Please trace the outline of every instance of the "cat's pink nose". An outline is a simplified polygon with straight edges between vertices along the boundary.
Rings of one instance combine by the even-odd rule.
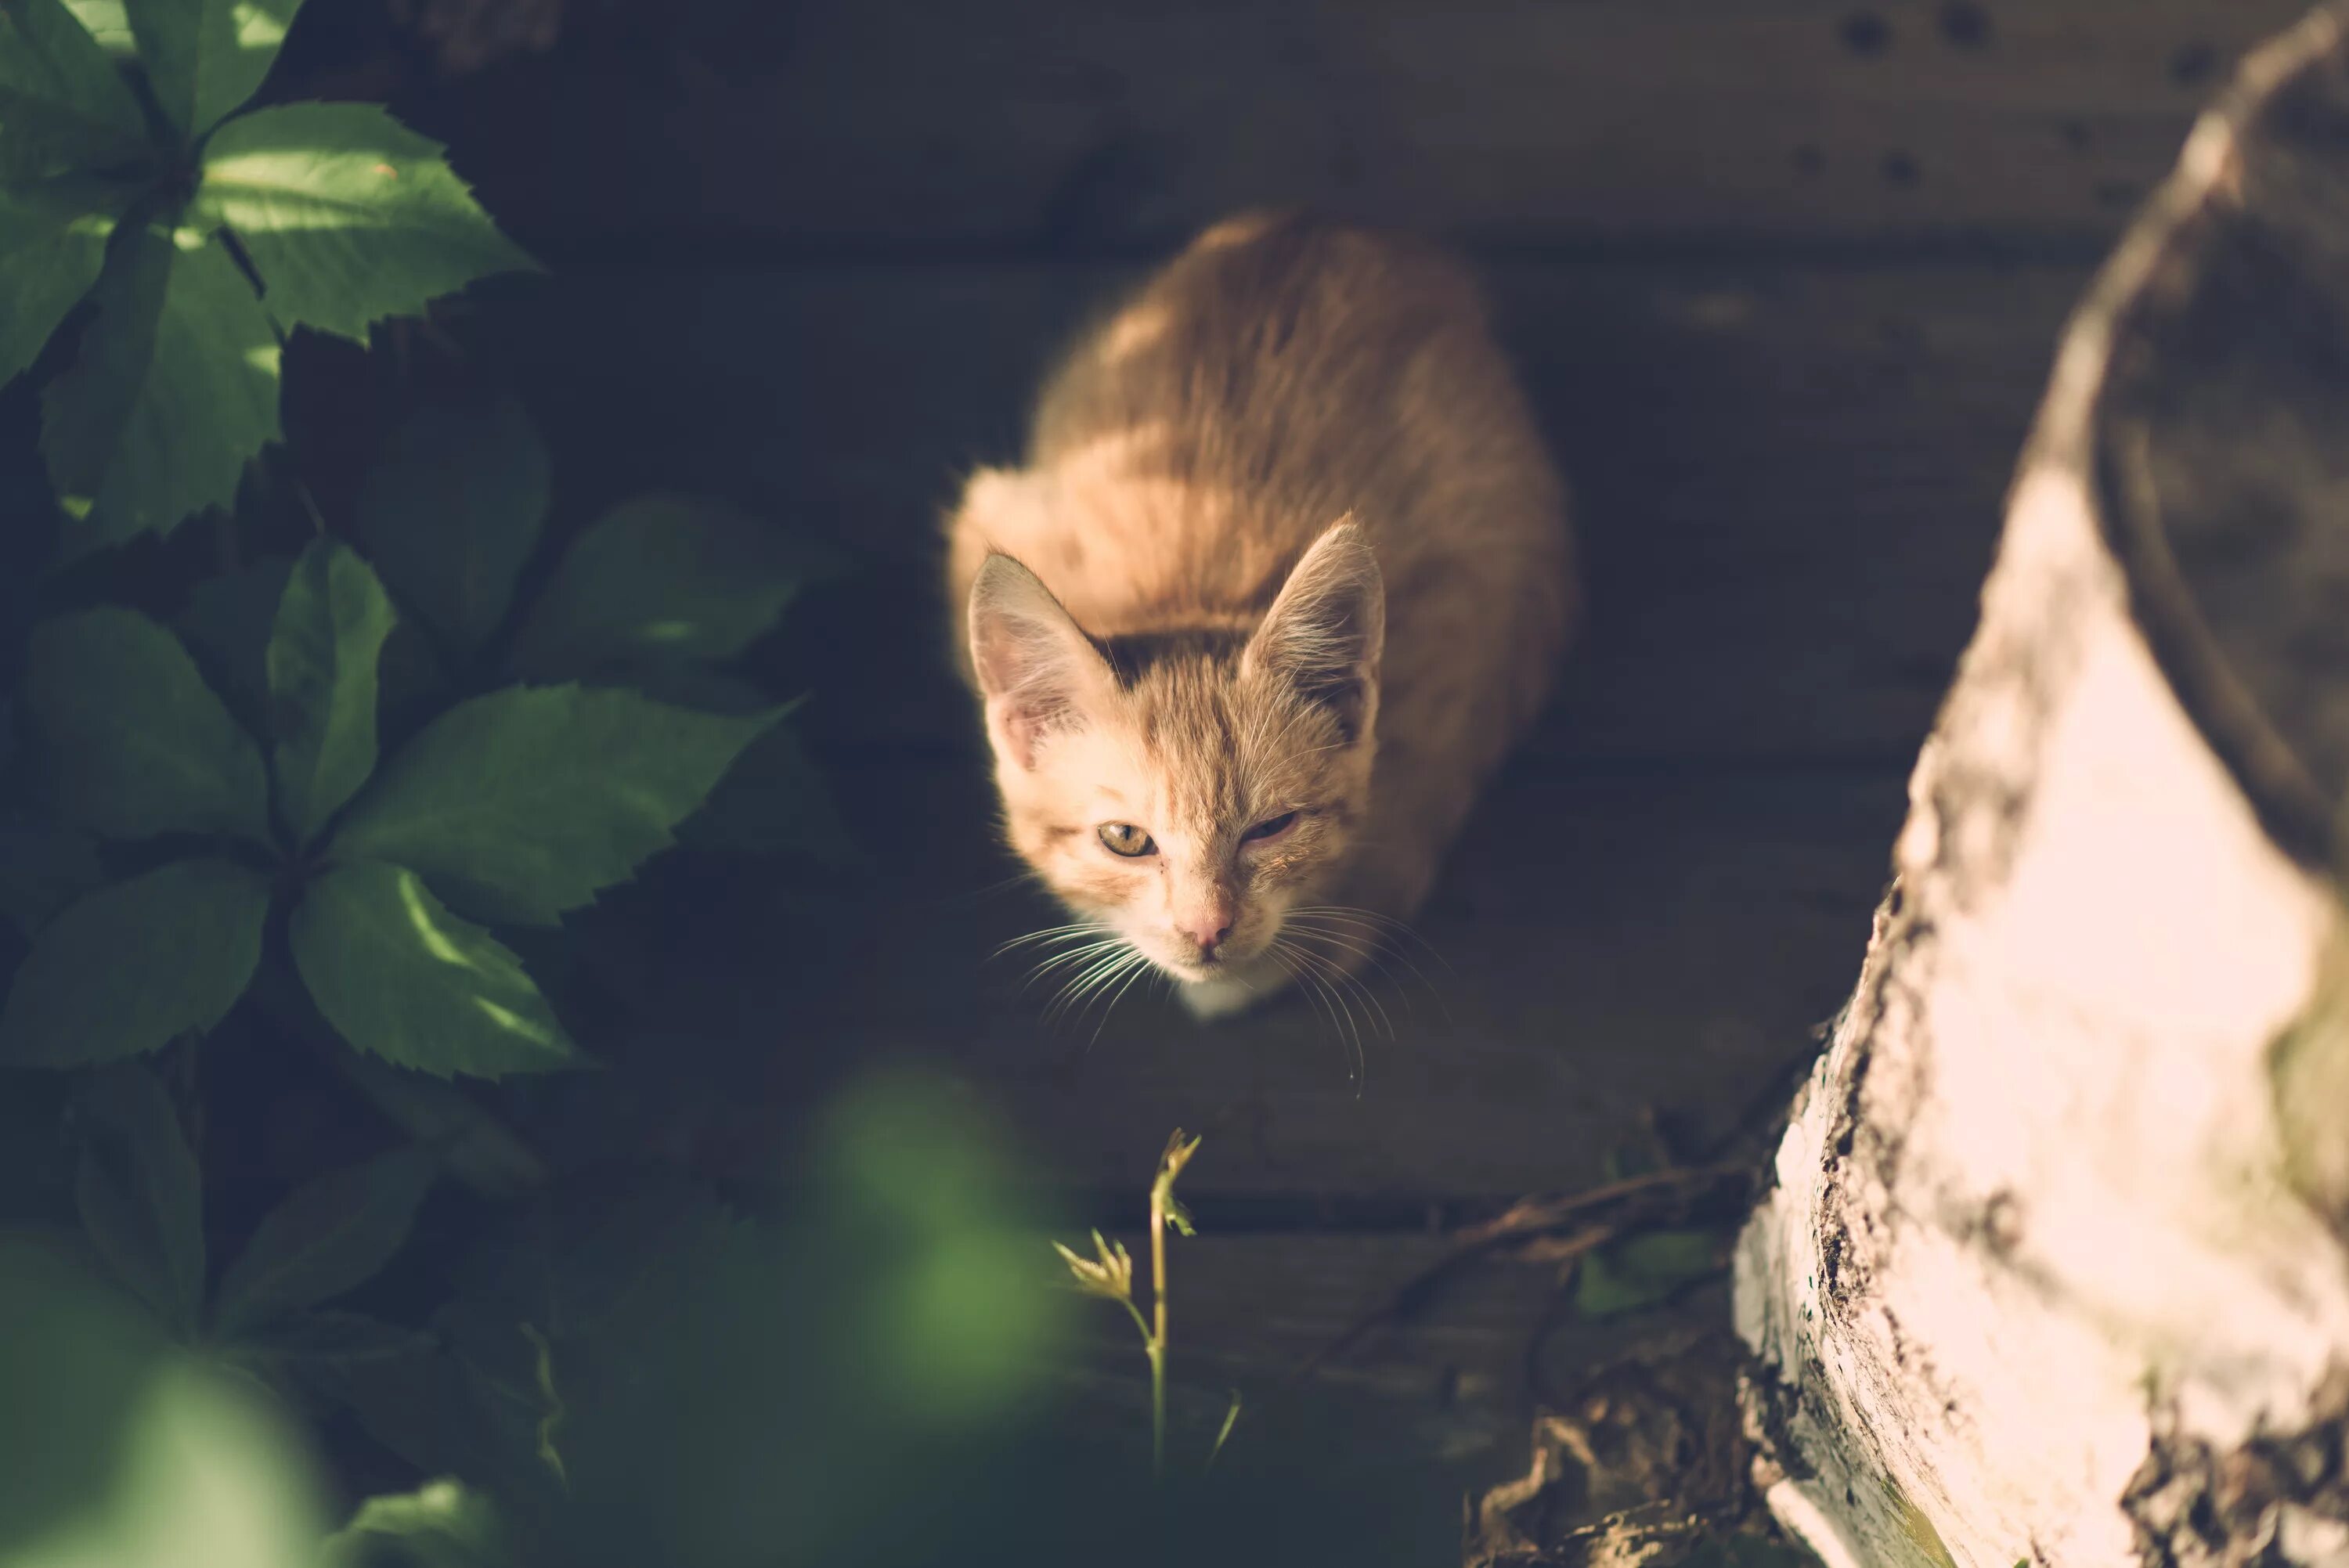
[[[1229,937],[1236,913],[1234,906],[1226,901],[1202,906],[1177,917],[1174,923],[1178,932],[1198,946],[1202,958],[1213,958],[1218,945]]]

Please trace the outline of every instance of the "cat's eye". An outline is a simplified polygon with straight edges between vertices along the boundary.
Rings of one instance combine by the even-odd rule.
[[[1297,820],[1299,812],[1292,810],[1258,822],[1248,828],[1242,835],[1243,841],[1255,841],[1271,839],[1287,830]]]
[[[1128,858],[1139,858],[1155,853],[1156,846],[1149,835],[1134,825],[1127,823],[1114,822],[1102,825],[1098,830],[1098,836],[1102,845],[1115,854]]]

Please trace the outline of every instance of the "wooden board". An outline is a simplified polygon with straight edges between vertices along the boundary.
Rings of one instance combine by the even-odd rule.
[[[1517,263],[1490,269],[1503,329],[1577,489],[1593,619],[1536,752],[1618,765],[1671,759],[1860,762],[1903,769],[1925,732],[1973,616],[2013,462],[2041,390],[2055,332],[2085,275],[2073,266],[1649,266]],[[876,562],[864,582],[811,600],[772,663],[777,678],[814,687],[813,726],[837,750],[937,749],[969,738],[968,704],[947,673],[931,559],[938,512],[972,464],[1017,457],[1027,401],[1044,365],[1078,315],[1130,283],[1133,269],[1052,266],[705,268],[572,268],[492,315],[554,437],[564,493],[584,501],[644,486],[695,483],[727,492],[771,516],[832,535]]]
[[[1464,1270],[1413,1313],[1366,1336],[1358,1346],[1295,1384],[1291,1375],[1446,1252],[1447,1243],[1435,1235],[1209,1234],[1168,1243],[1175,1352],[1170,1363],[1172,1424],[1185,1447],[1212,1433],[1227,1408],[1229,1390],[1240,1390],[1251,1428],[1285,1421],[1295,1403],[1373,1408],[1394,1446],[1463,1460],[1521,1460],[1532,1403],[1526,1353],[1533,1329],[1556,1301],[1557,1265],[1495,1261]],[[1105,1429],[1139,1439],[1146,1429],[1147,1379],[1133,1325],[1122,1311],[1103,1303],[1081,1322],[1084,1355],[1066,1371],[1069,1391]],[[1146,1277],[1147,1234],[1119,1234]]]
[[[1026,393],[1066,325],[1133,271],[1049,265],[581,269],[551,280],[507,320],[505,346],[553,435],[568,510],[680,476],[850,543],[875,562],[861,582],[810,597],[766,662],[776,680],[815,689],[809,721],[876,872],[811,901],[758,866],[725,872],[727,892],[678,923],[646,979],[681,1057],[774,1041],[753,1116],[781,1123],[850,1066],[895,1055],[942,1055],[998,1101],[1058,1182],[1090,1193],[1134,1193],[1172,1125],[1208,1131],[1199,1189],[1300,1204],[1411,1206],[1588,1181],[1645,1108],[1677,1109],[1715,1128],[1772,1084],[1849,985],[1903,808],[1902,781],[1971,625],[2009,473],[2080,273],[2070,266],[1631,266],[1596,263],[1500,266],[1495,287],[1510,341],[1579,489],[1595,618],[1547,723],[1484,807],[1420,928],[1448,962],[1440,1012],[1407,975],[1394,1043],[1366,1037],[1361,1096],[1346,1072],[1350,1037],[1301,1006],[1223,1029],[1201,1029],[1136,990],[1104,1028],[1050,1026],[995,945],[1060,917],[1009,879],[966,699],[948,674],[928,559],[937,512],[963,466],[1016,450]]]
[[[1421,0],[1225,0],[1174,5],[1124,0],[768,5],[696,0],[571,11],[563,45],[401,106],[454,147],[491,207],[524,234],[568,252],[584,243],[667,244],[670,235],[799,248],[1125,249],[1164,242],[1244,202],[1301,201],[1526,245],[1758,235],[1786,241],[2014,237],[2092,245],[2110,234],[2175,155],[2191,115],[2240,49],[2300,15],[2301,0],[1491,0],[1470,7]]]
[[[1214,1027],[1196,1025],[1143,985],[1108,1016],[1050,1023],[1019,962],[988,957],[1006,939],[1062,919],[1028,888],[999,885],[1017,867],[992,841],[987,783],[976,764],[840,765],[834,774],[854,829],[880,864],[836,892],[815,895],[764,866],[712,867],[701,899],[659,932],[659,947],[620,955],[648,1013],[629,1030],[674,1075],[697,1060],[764,1057],[763,1080],[741,1088],[749,1158],[766,1159],[792,1120],[843,1074],[905,1056],[944,1063],[994,1103],[1054,1185],[1128,1202],[1142,1191],[1171,1128],[1197,1130],[1209,1140],[1185,1182],[1194,1192],[1288,1199],[1291,1213],[1371,1200],[1409,1220],[1434,1202],[1589,1183],[1651,1108],[1713,1132],[1783,1081],[1848,991],[1904,801],[1897,772],[1573,776],[1532,761],[1508,774],[1481,811],[1417,927],[1425,944],[1377,989],[1394,1032],[1362,1024],[1361,1079],[1352,1073],[1353,1033],[1299,1001]]]

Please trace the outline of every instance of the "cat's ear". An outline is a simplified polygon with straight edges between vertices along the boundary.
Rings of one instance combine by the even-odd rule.
[[[998,752],[1023,769],[1033,769],[1038,743],[1052,733],[1082,727],[1087,708],[1112,678],[1107,661],[1045,586],[1030,571],[1008,555],[991,554],[972,582],[968,617],[973,665],[985,702],[988,732]]]
[[[1244,656],[1244,667],[1294,684],[1311,700],[1327,704],[1336,713],[1350,742],[1368,728],[1375,708],[1380,662],[1383,651],[1385,608],[1382,578],[1363,530],[1349,520],[1330,527],[1300,558],[1250,642]]]

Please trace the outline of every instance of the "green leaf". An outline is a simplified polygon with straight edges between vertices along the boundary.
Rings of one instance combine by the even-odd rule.
[[[273,730],[279,738],[274,758],[280,802],[296,841],[305,845],[371,775],[377,760],[378,668],[382,647],[396,620],[392,606],[372,569],[348,549],[332,540],[319,540],[307,549],[295,565],[279,610],[267,652]]]
[[[212,1028],[244,991],[258,963],[269,899],[267,882],[246,868],[219,859],[178,861],[90,894],[70,906],[43,931],[16,975],[0,1015],[0,1066],[76,1067],[117,1060],[157,1050],[183,1032]]]
[[[114,224],[137,191],[129,187],[87,178],[66,177],[13,190],[0,190],[0,385],[26,371],[70,311],[98,281]]]
[[[0,913],[29,941],[62,909],[98,885],[104,877],[93,843],[67,824],[32,818],[12,818],[0,821]]]
[[[525,679],[542,681],[590,676],[618,667],[686,658],[719,661],[734,655],[771,627],[802,584],[799,553],[771,529],[724,503],[668,495],[649,495],[621,503],[589,526],[568,549],[518,637],[512,667]]]
[[[136,45],[123,0],[64,0],[66,6],[98,45],[111,56],[120,58],[136,57]]]
[[[702,714],[657,703],[632,691],[567,686],[504,688],[457,706],[409,742],[354,804],[333,844],[337,856],[378,858],[413,868],[455,898],[462,888],[489,918],[546,925],[631,874],[643,861],[671,844],[671,830],[700,804],[743,748],[775,720],[775,712],[740,717]]]
[[[59,503],[80,526],[68,531],[68,548],[84,551],[150,531],[168,531],[191,512],[233,501],[245,462],[279,434],[279,346],[276,333],[246,279],[221,245],[148,226],[119,239],[92,295],[98,312],[82,339],[78,358],[46,391],[41,444]]]
[[[1664,1302],[1687,1285],[1718,1272],[1720,1239],[1712,1233],[1693,1230],[1665,1230],[1639,1234],[1584,1257],[1576,1274],[1576,1305],[1587,1317],[1602,1318],[1635,1311]]]
[[[345,1529],[326,1540],[324,1557],[326,1568],[503,1568],[514,1560],[495,1507],[489,1498],[451,1479],[442,1477],[408,1494],[378,1496],[363,1502]]]
[[[169,832],[227,834],[269,844],[266,781],[257,748],[205,684],[184,647],[165,629],[134,612],[108,606],[49,621],[36,628],[30,639],[23,691],[24,708],[51,797],[60,811],[106,837],[134,840]]]
[[[59,0],[11,0],[0,8],[0,177],[15,179],[55,173],[68,168],[96,168],[138,152],[146,145],[144,119],[135,98],[110,57]]]
[[[409,869],[363,861],[337,866],[313,882],[293,917],[290,934],[296,965],[321,1013],[351,1044],[396,1064],[444,1077],[458,1072],[488,1077],[556,1069],[574,1063],[575,1048],[513,954],[481,930],[451,914]]]
[[[377,105],[306,103],[262,109],[224,125],[206,144],[202,179],[191,220],[206,229],[224,225],[236,234],[261,277],[269,311],[288,328],[298,325],[362,341],[378,319],[419,313],[428,303],[489,274],[537,268],[534,262],[502,234],[442,157],[442,146],[403,127]]]
[[[340,1295],[372,1278],[405,1243],[416,1212],[438,1171],[430,1155],[410,1148],[331,1172],[298,1189],[262,1221],[246,1248],[222,1276],[214,1307],[214,1330],[230,1340],[254,1327]]]
[[[200,1173],[170,1099],[152,1074],[128,1066],[105,1071],[91,1082],[79,1101],[86,1139],[76,1181],[77,1205],[85,1233],[117,1279],[179,1335],[190,1336],[200,1321],[206,1276]]]
[[[205,676],[240,718],[260,730],[266,728],[269,711],[266,648],[292,571],[293,560],[282,555],[264,555],[232,571],[202,580],[191,590],[189,602],[171,624],[199,662]]]
[[[395,593],[452,651],[469,656],[504,619],[517,576],[539,537],[552,492],[548,454],[523,408],[509,397],[481,406],[435,407],[418,414],[394,435],[383,458],[364,479],[355,503],[354,531]]]
[[[212,128],[259,89],[302,0],[121,0],[121,6],[156,99],[171,123],[189,141]]]

